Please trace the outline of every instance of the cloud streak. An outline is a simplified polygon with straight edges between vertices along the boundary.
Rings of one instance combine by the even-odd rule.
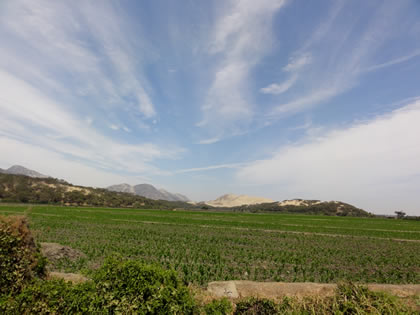
[[[268,51],[271,38],[271,21],[275,13],[285,5],[286,1],[280,0],[270,1],[272,0],[252,1],[247,0],[243,1],[230,1],[224,14],[216,21],[208,51],[218,60],[213,71],[214,75],[206,96],[204,103],[201,108],[203,117],[198,126],[207,129],[214,139],[242,133],[244,128],[251,122],[254,116],[254,104],[249,90],[250,72]]]
[[[220,169],[237,169],[245,166],[249,164],[247,163],[232,163],[228,164],[224,164],[214,165],[202,167],[185,169],[174,171],[174,174],[178,174],[195,172],[199,172],[215,170]]]
[[[51,152],[51,156],[75,161],[106,172],[124,172],[129,170],[134,174],[158,174],[162,172],[152,162],[158,159],[171,159],[177,157],[183,150],[175,146],[161,147],[144,140],[132,142],[122,141],[113,135],[107,135],[109,128],[113,130],[115,135],[121,131],[130,132],[139,125],[147,126],[148,120],[158,115],[147,91],[150,87],[140,71],[147,58],[147,54],[139,55],[139,45],[147,45],[146,41],[133,40],[129,35],[133,26],[123,11],[113,2],[103,1],[99,4],[87,2],[51,2],[42,0],[35,3],[31,1],[10,1],[3,4],[0,14],[0,35],[8,43],[0,53],[0,85],[6,88],[0,97],[0,134],[33,151],[34,147]],[[117,112],[126,111],[131,120],[120,123]],[[141,34],[141,29],[136,29],[137,39]],[[8,148],[1,148],[7,153]]]
[[[294,82],[294,96],[286,98],[279,98],[279,103],[271,108],[267,113],[267,117],[276,118],[281,118],[287,115],[298,113],[320,104],[325,103],[337,96],[357,86],[366,71],[376,70],[416,57],[417,53],[394,60],[380,65],[370,66],[371,62],[383,48],[387,46],[394,35],[394,26],[399,23],[399,18],[405,10],[405,4],[400,2],[393,2],[383,3],[372,12],[368,25],[361,33],[356,36],[354,31],[355,25],[354,20],[345,16],[346,8],[351,4],[344,2],[338,2],[331,8],[326,20],[318,26],[308,39],[298,50],[293,53],[288,65],[283,68],[284,71],[299,71],[299,77]],[[270,85],[274,91],[277,85]],[[293,86],[286,86],[285,92]]]
[[[260,93],[261,92],[265,94],[272,94],[276,95],[281,94],[285,92],[291,88],[295,83],[297,81],[298,77],[297,75],[294,75],[288,79],[284,82],[279,84],[274,83],[269,85],[266,87],[260,89]]]
[[[74,2],[70,3],[42,1],[35,2],[27,1],[10,1],[2,8],[0,27],[5,38],[13,38],[1,54],[4,60],[16,60],[16,62],[0,63],[7,70],[42,88],[48,87],[53,92],[65,92],[70,98],[73,93],[69,93],[67,86],[72,86],[81,97],[88,98],[91,103],[112,108],[122,106],[127,107],[140,118],[146,119],[152,117],[156,114],[152,101],[146,90],[147,83],[138,73],[140,62],[136,43],[130,40],[128,20],[122,19],[123,12],[119,10],[118,5],[105,1],[98,5],[88,2]],[[31,54],[26,54],[29,49]]]
[[[404,56],[403,56],[390,60],[390,61],[375,65],[369,67],[363,70],[367,72],[372,71],[373,71],[392,66],[405,62],[416,57],[420,56],[420,50],[417,50],[412,53]]]

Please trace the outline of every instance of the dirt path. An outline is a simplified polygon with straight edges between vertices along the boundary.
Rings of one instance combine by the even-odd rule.
[[[226,297],[234,299],[241,298],[253,297],[275,299],[281,298],[285,296],[290,297],[298,297],[298,298],[314,296],[319,297],[324,297],[333,296],[337,287],[337,284],[309,283],[264,282],[244,281],[217,281],[208,284],[207,291],[211,295],[215,297]],[[420,296],[420,285],[416,284],[399,285],[385,284],[367,284],[368,288],[373,291],[380,291],[389,293],[396,296],[404,298],[414,296]]]

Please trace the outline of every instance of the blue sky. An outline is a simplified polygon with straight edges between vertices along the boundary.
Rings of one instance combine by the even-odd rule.
[[[41,1],[7,0],[0,2],[0,83],[2,87],[0,98],[0,168],[21,164],[40,172],[78,184],[102,187],[123,182],[134,184],[147,182],[168,190],[185,194],[194,200],[209,200],[225,193],[258,195],[278,200],[297,198],[344,201],[377,213],[393,213],[396,209],[420,216],[420,11],[420,2],[416,0],[384,1],[291,0],[189,1]]]

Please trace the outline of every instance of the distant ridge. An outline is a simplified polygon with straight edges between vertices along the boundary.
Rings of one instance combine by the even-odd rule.
[[[228,208],[233,211],[258,212],[280,212],[289,213],[312,214],[319,214],[335,216],[353,216],[360,217],[373,216],[364,210],[340,201],[326,201],[316,200],[294,199],[286,200],[279,202],[264,203],[251,205],[245,205]]]
[[[50,177],[46,178],[38,178],[28,176],[0,173],[0,202],[15,202],[39,204],[55,204],[69,206],[84,206],[107,207],[141,208],[152,209],[171,209],[180,208],[189,209],[194,206],[180,201],[174,202],[163,200],[152,200],[144,197],[129,193],[109,191],[105,189],[82,186],[75,186],[63,180]]]
[[[250,196],[246,195],[225,194],[214,200],[205,202],[208,205],[215,207],[233,207],[245,205],[251,205],[265,203],[270,203],[275,201],[267,198]]]
[[[141,184],[133,186],[125,183],[124,184],[114,185],[105,188],[110,191],[120,192],[124,192],[133,194],[155,200],[177,201],[181,201],[185,202],[189,201],[189,198],[181,194],[169,192],[163,189],[156,189],[153,185],[147,184]]]
[[[48,178],[49,176],[42,174],[36,171],[32,170],[20,165],[14,165],[12,166],[6,170],[0,169],[0,173],[10,174],[15,175],[22,175],[37,178]]]

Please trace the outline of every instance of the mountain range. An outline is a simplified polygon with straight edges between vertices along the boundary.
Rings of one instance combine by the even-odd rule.
[[[19,165],[15,165],[5,170],[0,168],[0,200],[39,203],[53,203],[101,206],[126,207],[144,207],[165,209],[169,208],[202,209],[217,208],[221,211],[250,212],[275,212],[298,213],[346,216],[366,216],[371,215],[363,210],[339,201],[327,201],[298,199],[286,200],[279,202],[266,198],[243,195],[225,194],[214,200],[205,202],[193,202],[183,195],[169,192],[163,189],[158,189],[149,184],[141,184],[133,186],[128,184],[113,185],[105,189],[98,189],[81,186],[75,186],[64,181],[56,179]],[[19,175],[26,176],[24,181],[20,180],[22,186],[16,185]],[[20,191],[15,190],[19,187]]]
[[[30,169],[24,167],[19,165],[14,165],[9,168],[5,170],[4,169],[0,169],[0,173],[16,175],[22,175],[31,177],[36,178],[47,178],[50,176],[45,175]]]
[[[124,192],[133,194],[155,200],[179,201],[188,202],[189,198],[181,194],[177,193],[172,193],[167,191],[163,189],[158,189],[152,185],[148,184],[141,184],[133,186],[125,183],[124,184],[114,185],[105,188],[110,191],[119,192]]]

